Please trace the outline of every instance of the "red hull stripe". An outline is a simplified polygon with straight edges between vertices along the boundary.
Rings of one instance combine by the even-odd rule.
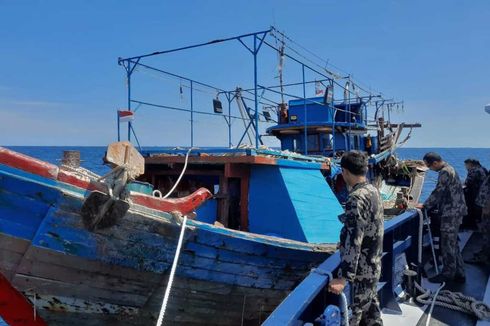
[[[14,168],[20,169],[24,171],[42,176],[51,179],[56,179],[58,174],[58,167],[55,165],[24,155],[10,150],[2,147],[0,147],[0,163]]]
[[[91,182],[68,171],[61,169],[54,165],[22,154],[0,147],[0,163],[15,168],[31,173],[78,187],[82,189],[95,190],[106,192],[106,187],[101,183]],[[163,199],[146,195],[132,194],[131,197],[134,203],[164,212],[168,212],[177,211],[183,214],[187,214],[192,212],[200,206],[203,202],[212,197],[212,195],[206,188],[201,188],[192,194],[183,198],[171,199]]]
[[[140,205],[160,211],[166,212],[170,212],[177,211],[185,215],[190,213],[194,211],[203,203],[207,200],[213,196],[206,188],[201,188],[196,191],[190,195],[182,198],[172,199],[163,199],[155,197],[143,195],[137,195],[133,193],[131,196],[131,200],[136,204]]]
[[[11,326],[47,326],[47,325],[38,314],[34,320],[34,309],[28,300],[10,284],[8,280],[0,273],[0,316]]]

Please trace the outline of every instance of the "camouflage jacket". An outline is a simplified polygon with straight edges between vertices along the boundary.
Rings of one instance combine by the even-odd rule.
[[[476,197],[479,191],[481,185],[485,179],[486,177],[486,173],[482,166],[480,166],[469,169],[468,172],[467,177],[465,181],[465,186],[466,186],[465,190],[468,194],[474,198]]]
[[[490,204],[490,175],[486,177],[480,188],[479,193],[477,197],[475,202],[478,206],[483,207],[484,207],[489,204]]]
[[[449,216],[463,216],[467,214],[467,209],[462,184],[460,179],[453,167],[446,163],[438,172],[439,174],[437,185],[430,195],[424,203],[424,207],[428,210],[437,209],[442,217]]]
[[[339,276],[351,281],[369,281],[378,280],[381,272],[381,260],[384,228],[383,225],[384,220],[383,211],[383,207],[380,195],[377,189],[369,183],[360,183],[355,185],[350,193],[346,203],[345,213],[339,216],[340,221],[344,224],[340,234],[340,242],[339,246],[341,261]]]

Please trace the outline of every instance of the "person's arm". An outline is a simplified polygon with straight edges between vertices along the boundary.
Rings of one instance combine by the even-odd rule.
[[[475,204],[481,207],[485,207],[486,202],[490,199],[490,176],[487,176],[486,178],[480,187],[479,192],[475,201]]]
[[[439,172],[439,175],[437,184],[435,188],[430,195],[426,200],[422,206],[428,210],[435,208],[436,208],[443,198],[443,196],[447,193],[446,190],[447,186],[449,182],[449,174],[447,171],[443,170]]]
[[[471,185],[471,184],[474,180],[476,176],[473,169],[469,169],[471,170],[468,170],[467,176],[464,182],[464,186],[466,186]]]
[[[349,281],[353,281],[356,274],[364,235],[365,221],[365,217],[361,216],[364,210],[363,203],[358,197],[351,196],[346,204],[345,221],[344,225],[345,239],[341,245],[340,251],[341,253],[340,276]]]

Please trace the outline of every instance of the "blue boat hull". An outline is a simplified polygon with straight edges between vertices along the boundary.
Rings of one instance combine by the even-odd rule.
[[[0,270],[14,286],[28,296],[42,317],[51,325],[64,325],[71,323],[89,325],[146,325],[154,323],[158,315],[170,268],[175,253],[180,224],[170,214],[149,209],[134,204],[124,218],[111,228],[90,232],[84,228],[79,212],[87,194],[85,190],[5,166],[0,165]],[[189,220],[165,321],[169,324],[201,324],[232,325],[250,321],[263,321],[268,315],[308,272],[314,266],[325,260],[334,250],[334,245],[316,245],[237,231]]]

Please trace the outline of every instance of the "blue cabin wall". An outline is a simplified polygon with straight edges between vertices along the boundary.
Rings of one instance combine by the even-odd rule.
[[[319,170],[284,166],[254,166],[251,172],[249,206],[249,231],[255,233],[278,236],[295,240],[313,243],[337,243],[341,225],[337,217],[344,211]]]
[[[323,97],[308,98],[310,99],[293,100],[289,101],[288,120],[281,123],[268,129],[268,133],[273,133],[281,140],[281,149],[305,154],[330,156],[334,151],[365,150],[366,124],[366,109],[364,103],[359,101],[351,102],[345,102],[332,105],[324,104]],[[303,127],[308,125],[307,154],[305,151],[305,137]],[[350,134],[349,130],[354,130],[363,134]],[[335,127],[336,131],[332,132]]]
[[[279,166],[253,166],[251,170],[249,189],[249,231],[255,233],[270,235],[301,241],[306,241],[306,237],[296,216],[295,210],[291,201],[285,184],[281,174]]]
[[[200,207],[196,209],[196,220],[212,224],[217,220],[217,207],[218,207],[216,199],[210,199],[206,201],[200,206]]]
[[[284,136],[282,137],[281,138],[281,150],[285,150],[294,151],[294,137],[292,136]]]
[[[306,105],[307,115],[305,120],[305,100],[295,100],[289,101],[289,114],[291,123],[295,123],[299,125],[304,125],[306,119],[308,124],[321,123],[332,122],[334,110],[330,106],[318,103],[323,103],[323,97],[315,97],[317,98],[306,99]],[[290,118],[294,116],[296,117],[294,121]]]

